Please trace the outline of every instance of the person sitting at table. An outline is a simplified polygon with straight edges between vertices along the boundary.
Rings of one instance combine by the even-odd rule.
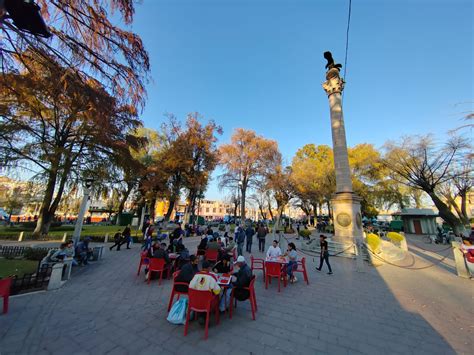
[[[266,255],[268,259],[269,258],[275,258],[281,256],[282,254],[280,247],[278,246],[278,242],[277,240],[273,240],[273,244],[269,248]]]
[[[289,282],[292,283],[297,282],[297,279],[293,272],[297,267],[297,259],[298,255],[296,251],[296,247],[294,243],[292,242],[288,244],[288,251],[283,255],[289,257],[289,261],[287,265],[287,274],[289,277]]]
[[[200,243],[197,248],[199,250],[203,250],[203,251],[207,249],[207,245],[208,241],[207,237],[203,237],[200,242]],[[200,253],[197,255],[203,255],[206,253],[204,252]]]
[[[233,237],[228,237],[229,240],[226,247],[224,249],[225,253],[231,255],[232,255],[233,251],[233,250],[236,246],[235,241],[234,243]]]
[[[220,248],[220,247],[217,241],[213,238],[207,243],[207,249],[210,250],[219,250]]]
[[[218,261],[213,267],[213,272],[220,274],[224,274],[229,273],[231,269],[230,262],[230,256],[228,255],[224,255],[221,260]]]
[[[221,292],[221,288],[217,282],[216,278],[209,272],[210,268],[210,264],[207,260],[202,263],[202,269],[200,273],[195,274],[189,285],[190,289],[202,291],[208,291],[212,293],[217,297]],[[205,321],[205,317],[202,313],[198,313],[198,320],[201,325],[204,325]],[[216,298],[216,302],[218,302],[218,298]]]
[[[189,259],[190,259],[190,262],[183,265],[179,273],[175,279],[176,282],[179,282],[190,283],[194,276],[196,274],[199,272],[198,268],[198,264],[199,260],[198,259],[195,255],[191,255]],[[180,292],[187,292],[188,290],[188,286],[182,285],[176,285],[175,287],[175,291]]]
[[[249,290],[243,288],[249,287],[252,277],[252,271],[246,262],[245,258],[242,255],[237,258],[237,260],[235,263],[240,269],[232,275],[236,278],[232,283],[233,290],[234,296],[237,300],[242,301],[247,300],[250,296]]]
[[[154,251],[152,256],[153,258],[164,259],[166,264],[169,264],[170,262],[169,254],[168,253],[166,249],[166,245],[165,243],[161,243],[155,251]]]

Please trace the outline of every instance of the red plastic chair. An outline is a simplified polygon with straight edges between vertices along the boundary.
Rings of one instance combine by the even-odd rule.
[[[137,275],[138,277],[141,271],[142,266],[144,266],[149,265],[149,261],[150,259],[147,255],[147,251],[145,251],[140,254],[140,261],[138,270]]]
[[[234,263],[237,259],[237,247],[234,247],[232,250],[233,258]]]
[[[208,261],[217,262],[218,258],[218,250],[211,249],[207,249],[205,255],[206,260]]]
[[[178,275],[179,275],[180,271],[177,271],[173,273],[173,280],[172,291],[170,297],[168,308],[168,312],[169,312],[172,306],[174,299],[174,298],[177,294],[178,297],[177,298],[179,301],[180,295],[188,295],[188,294],[187,290],[186,292],[177,291],[175,290],[175,286],[181,285],[184,286],[189,287],[189,283],[183,282],[176,282],[175,280]]]
[[[265,288],[268,289],[268,286],[269,280],[271,284],[271,278],[277,278],[278,280],[278,292],[280,292],[280,286],[282,277],[284,281],[284,287],[286,287],[286,274],[279,263],[275,262],[265,262]]]
[[[251,261],[251,269],[252,271],[257,270],[262,270],[264,279],[265,279],[265,263],[264,259],[254,258],[252,254],[250,257]]]
[[[200,249],[198,248],[196,253],[196,257],[197,256],[205,255],[206,253],[206,249]]]
[[[160,272],[159,285],[161,285],[161,282],[163,277],[163,273],[167,270],[169,275],[169,267],[165,264],[165,259],[157,258],[150,258],[148,277],[148,284],[150,284],[151,276],[151,272]]]
[[[3,314],[7,314],[8,310],[10,291],[12,280],[11,278],[7,278],[0,280],[0,297],[3,297]]]
[[[187,335],[190,317],[191,310],[201,313],[202,312],[206,312],[205,335],[204,339],[208,339],[208,332],[211,309],[214,308],[215,314],[216,324],[219,324],[219,298],[210,291],[205,291],[195,290],[190,288],[188,291],[188,296],[189,300],[187,312],[184,333],[185,337]]]
[[[303,273],[304,280],[309,286],[309,282],[306,269],[305,261],[305,257],[304,257],[300,260],[302,261],[297,261],[297,269],[292,271],[295,272],[299,272]]]
[[[255,313],[257,310],[257,306],[255,290],[254,286],[256,278],[255,274],[251,280],[249,287],[245,287],[242,289],[245,289],[249,291],[249,300],[251,305],[252,315],[252,319],[255,320]],[[234,301],[234,292],[235,288],[233,288],[231,294],[230,305],[229,318],[232,318],[232,314]],[[235,299],[235,305],[237,305],[237,299]]]

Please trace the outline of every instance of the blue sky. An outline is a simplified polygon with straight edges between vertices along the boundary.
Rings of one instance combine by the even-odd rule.
[[[148,86],[148,101],[142,116],[146,126],[158,129],[168,111],[183,119],[187,113],[196,111],[220,124],[225,131],[219,142],[228,142],[233,130],[238,127],[252,129],[263,136],[276,140],[288,164],[297,149],[308,143],[332,145],[327,98],[321,86],[325,75],[323,52],[329,49],[337,62],[344,63],[348,0],[144,0],[137,10],[133,28],[142,38],[151,58],[153,80]],[[472,110],[473,92],[473,3],[469,0],[353,0],[344,105],[348,145],[369,142],[380,148],[388,139],[396,140],[403,135],[432,133],[441,140],[448,130],[460,125],[460,112]],[[213,180],[206,194],[208,198],[224,197]]]

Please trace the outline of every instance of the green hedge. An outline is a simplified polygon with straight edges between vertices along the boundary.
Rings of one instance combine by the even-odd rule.
[[[47,249],[39,248],[27,248],[24,253],[23,256],[23,258],[29,260],[40,261],[47,255],[48,251]]]
[[[304,238],[309,238],[311,235],[311,231],[308,230],[308,229],[304,229],[299,231],[299,235]]]

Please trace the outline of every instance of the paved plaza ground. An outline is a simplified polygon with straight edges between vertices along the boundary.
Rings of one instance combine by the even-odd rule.
[[[278,293],[275,282],[266,291],[259,271],[256,286],[258,309],[256,321],[252,321],[249,302],[239,304],[232,320],[223,315],[219,326],[211,325],[208,341],[203,341],[204,329],[194,321],[191,325],[188,336],[183,335],[184,327],[169,324],[166,320],[171,281],[164,281],[160,287],[156,281],[147,286],[142,275],[136,276],[139,257],[139,245],[134,245],[132,250],[107,252],[105,259],[75,272],[72,279],[61,290],[11,297],[9,313],[0,317],[0,354],[186,354],[351,354],[433,354],[472,353],[473,322],[473,287],[472,281],[458,278],[455,274],[451,251],[441,251],[446,247],[409,240],[410,248],[416,256],[398,263],[413,268],[428,266],[442,255],[450,253],[443,263],[426,269],[412,270],[385,265],[377,268],[367,266],[364,273],[355,272],[355,262],[345,258],[331,258],[334,275],[315,272],[313,257],[307,255],[310,283],[309,287],[301,280]],[[185,243],[193,253],[196,248],[198,238],[189,238]],[[254,243],[254,256],[261,256]]]

